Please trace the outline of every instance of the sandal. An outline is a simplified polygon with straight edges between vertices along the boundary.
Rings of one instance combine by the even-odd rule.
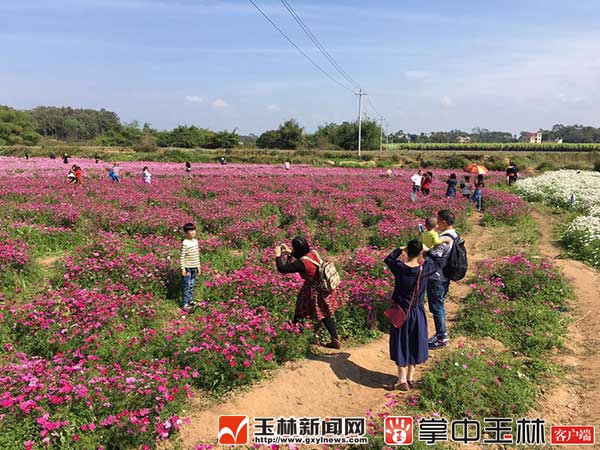
[[[409,389],[409,384],[407,383],[395,383],[397,384],[389,385],[384,385],[384,389],[388,391],[393,391],[397,390],[402,391],[408,391]]]
[[[328,343],[320,343],[320,345],[326,348],[335,349],[341,349],[341,342],[339,339],[335,339]]]
[[[416,384],[414,380],[407,380],[407,383],[410,388],[414,387],[415,383]]]

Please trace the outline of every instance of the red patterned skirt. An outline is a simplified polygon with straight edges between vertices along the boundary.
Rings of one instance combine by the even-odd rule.
[[[325,293],[318,289],[312,287],[313,283],[306,280],[300,291],[297,299],[295,311],[295,317],[300,318],[308,318],[312,320],[319,321],[323,319],[333,317],[335,311],[343,305],[342,297],[339,292],[335,291],[329,293]]]

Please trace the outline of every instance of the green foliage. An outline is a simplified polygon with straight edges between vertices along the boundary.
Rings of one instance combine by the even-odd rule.
[[[358,122],[344,122],[340,125],[332,123],[327,124],[321,127],[315,132],[313,145],[318,148],[328,148],[350,150],[354,150],[358,148]],[[361,144],[361,148],[365,150],[376,150],[380,148],[381,132],[381,128],[378,123],[374,120],[367,118],[362,121],[361,130],[362,139]]]
[[[237,147],[240,143],[240,137],[235,131],[231,132],[224,130],[224,131],[213,133],[207,148],[220,148],[227,149]]]
[[[442,167],[448,169],[463,169],[469,164],[468,160],[461,156],[456,154],[453,154],[442,163]]]
[[[489,417],[521,417],[534,405],[536,390],[526,375],[527,369],[523,364],[509,354],[492,351],[483,346],[478,347],[461,345],[460,349],[451,353],[437,364],[434,369],[426,373],[421,383],[420,398],[417,406],[418,410],[430,413],[438,413],[443,417],[454,420],[467,416],[481,419]]]
[[[35,130],[34,120],[29,113],[16,110],[7,106],[0,105],[0,145],[35,145],[39,141],[40,135]]]
[[[303,129],[295,119],[290,119],[279,126],[278,130],[270,130],[265,132],[256,140],[256,145],[260,148],[298,149],[304,144],[304,138]]]
[[[543,141],[555,141],[559,139],[566,143],[596,143],[600,142],[600,128],[596,128],[591,126],[585,126],[577,124],[566,126],[562,124],[558,124],[553,126],[551,130],[540,130],[543,134]]]
[[[472,293],[464,299],[459,315],[459,324],[455,330],[468,336],[479,337],[490,336],[502,342],[514,350],[531,358],[543,358],[550,350],[561,345],[561,338],[566,334],[566,322],[561,311],[565,309],[567,296],[570,291],[564,279],[547,263],[532,264],[522,257],[511,257],[483,267],[475,280],[475,287]]]
[[[536,170],[541,173],[548,171],[556,170],[556,168],[555,164],[550,161],[542,161],[537,165]]]
[[[79,109],[67,107],[52,107],[40,106],[31,111],[31,113],[37,125],[37,131],[44,136],[60,140],[73,141],[79,141],[92,140],[105,133],[118,132],[121,128],[121,124],[119,118],[116,113],[102,109],[98,111],[90,109]]]
[[[135,121],[129,124],[126,124],[117,128],[109,130],[103,134],[98,139],[99,145],[112,146],[131,147],[136,146],[139,144],[142,138],[142,132],[139,128],[139,124]]]

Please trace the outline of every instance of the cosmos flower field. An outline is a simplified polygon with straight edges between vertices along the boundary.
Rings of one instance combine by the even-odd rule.
[[[60,160],[0,158],[0,383],[0,449],[77,448],[153,448],[159,441],[169,439],[186,421],[181,412],[190,396],[218,394],[249,383],[286,361],[303,357],[315,338],[314,332],[289,324],[301,278],[280,275],[275,271],[273,247],[300,234],[321,251],[335,258],[343,280],[341,288],[345,305],[336,315],[340,335],[347,340],[361,343],[373,337],[390,298],[393,280],[383,267],[382,258],[391,250],[417,234],[417,224],[441,209],[453,209],[462,224],[472,209],[466,198],[444,198],[447,170],[436,170],[431,196],[410,200],[412,170],[397,170],[389,177],[382,170],[321,168],[294,165],[289,172],[278,166],[193,164],[192,174],[186,174],[182,163],[121,163],[122,183],[110,183],[106,172],[110,164],[77,159],[66,165]],[[202,265],[195,295],[199,306],[189,314],[180,309],[178,258],[182,223],[197,223]],[[486,214],[508,222],[527,211],[526,203],[515,196],[486,188]],[[79,164],[84,172],[83,185],[68,185],[66,175],[71,163]],[[143,184],[140,173],[145,165],[152,174],[152,184]],[[491,174],[489,184],[502,175]]]

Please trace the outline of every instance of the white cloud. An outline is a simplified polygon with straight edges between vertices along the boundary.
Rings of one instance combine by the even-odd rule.
[[[281,110],[282,109],[278,106],[273,104],[274,105],[269,105],[267,108],[268,111],[277,112]]]
[[[185,99],[186,101],[194,103],[202,103],[203,101],[203,99],[201,97],[193,95],[189,95],[191,96],[186,96]]]
[[[442,96],[439,100],[441,104],[442,105],[446,107],[451,106],[453,103],[452,99],[450,97],[446,96]]]
[[[217,98],[212,104],[213,107],[216,108],[225,108],[229,106],[227,102],[224,100],[220,98]]]
[[[427,79],[431,77],[431,73],[427,71],[419,70],[409,70],[404,73],[404,74],[407,79],[414,80],[422,80]]]

